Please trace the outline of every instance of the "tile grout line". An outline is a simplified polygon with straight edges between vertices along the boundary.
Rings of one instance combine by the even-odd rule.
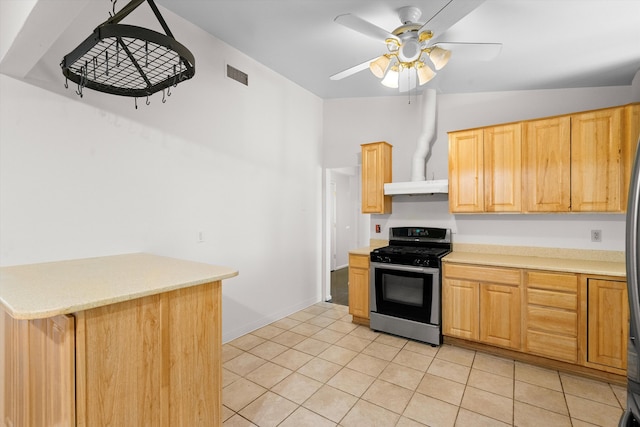
[[[277,424],[283,423],[297,411],[302,408],[333,423],[334,421],[327,418],[323,415],[303,406],[312,397],[324,386],[330,387],[353,396],[356,400],[335,425],[340,425],[356,406],[361,402],[375,406],[396,416],[399,423],[403,417],[418,422],[418,420],[408,417],[405,413],[412,400],[419,394],[452,405],[448,401],[429,395],[424,395],[418,391],[433,362],[437,359],[451,363],[468,369],[464,385],[464,389],[457,406],[453,425],[460,419],[460,415],[463,408],[462,404],[469,388],[474,388],[469,383],[474,370],[483,372],[494,373],[475,366],[478,356],[478,352],[474,350],[469,366],[444,358],[437,357],[446,345],[440,346],[436,349],[432,357],[412,350],[406,346],[413,341],[380,333],[376,333],[369,338],[362,337],[360,333],[362,326],[356,325],[348,331],[329,328],[339,322],[353,324],[347,321],[350,317],[345,310],[316,304],[257,329],[236,339],[240,339],[249,335],[259,339],[259,343],[246,349],[235,346],[241,342],[234,344],[235,339],[225,344],[241,352],[224,361],[222,366],[243,354],[249,354],[259,359],[263,362],[257,367],[243,374],[238,374],[233,371],[227,370],[235,375],[264,389],[259,395],[237,411],[227,408],[231,413],[227,420],[236,415],[247,421],[252,422],[240,413],[250,405],[270,392],[295,405],[295,409]],[[415,369],[394,361],[402,351],[430,358],[427,366],[421,369],[422,376],[414,389],[408,389],[399,384],[385,380],[381,376],[389,366],[393,364],[410,369]],[[338,364],[340,368],[330,377],[323,382],[298,371],[316,358],[329,363],[336,362],[319,356],[332,347],[338,347],[344,350],[352,351],[356,354],[348,361]],[[411,392],[410,396],[400,411],[392,410],[363,398],[376,382],[381,382],[400,387]],[[300,404],[271,390],[295,373],[314,381],[318,381],[321,385]],[[350,392],[332,386],[328,383],[347,368],[359,374],[370,376],[373,380],[359,395],[355,395]],[[573,423],[567,400],[567,394],[574,395],[565,391],[565,385],[559,371],[554,371],[560,383],[560,391],[563,396],[564,404],[567,410],[567,416],[533,403],[522,402],[516,398],[516,390],[517,382],[516,375],[517,365],[515,361],[510,361],[513,363],[511,369],[512,376],[511,419],[511,426],[515,425],[516,409],[516,401],[536,408],[568,418],[569,423]],[[288,375],[269,387],[265,387],[250,380],[246,376],[268,363],[276,365],[291,371]],[[360,356],[365,356],[384,362],[384,366],[373,376],[365,370],[361,371],[348,366],[351,362]],[[294,369],[274,361],[277,356],[291,350],[295,350],[310,357],[306,362]],[[268,359],[251,352],[254,348],[269,342],[281,345],[287,349]],[[375,343],[398,349],[389,360],[385,357],[377,357],[374,352],[365,353],[366,349]],[[305,351],[296,349],[299,344],[310,339],[328,346],[325,349],[317,352],[309,348]],[[304,339],[295,343],[283,344],[272,340],[287,332],[299,335]],[[368,342],[363,346],[356,349],[352,346],[343,347],[347,343],[337,344],[349,336]],[[341,334],[341,337],[336,340],[325,341],[314,337],[319,333],[326,330]],[[280,332],[268,338],[264,338],[254,332],[269,326],[280,329]],[[604,382],[615,399],[618,410],[623,406],[618,395],[614,390],[612,384]],[[302,334],[291,331],[297,327],[305,324],[320,328],[311,333],[314,328],[307,329],[307,332]],[[273,325],[285,319],[292,320],[298,323],[286,329],[280,326]],[[477,390],[494,395],[504,397],[508,397],[483,388]],[[396,338],[403,340],[402,345],[398,347],[391,344]],[[611,406],[601,401],[593,400],[587,397],[575,396],[582,399]],[[522,382],[537,387],[548,388],[524,381]],[[451,379],[435,374],[436,376],[451,381]],[[318,307],[318,309],[306,311],[312,307]],[[318,319],[320,317],[325,317],[331,321],[326,320]],[[388,339],[380,337],[393,337],[393,340]],[[227,386],[238,380],[234,379]],[[334,313],[326,316],[330,311]],[[312,323],[313,319],[316,319],[316,323]],[[325,323],[324,327],[319,325]],[[305,329],[300,327],[299,331]],[[299,314],[304,311],[304,315]],[[492,417],[487,417],[499,421]],[[305,320],[297,320],[303,318]],[[475,411],[470,411],[477,414]]]

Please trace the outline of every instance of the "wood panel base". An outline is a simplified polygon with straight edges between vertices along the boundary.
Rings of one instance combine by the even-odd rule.
[[[369,327],[370,325],[370,319],[356,316],[352,316],[352,323],[353,323]]]

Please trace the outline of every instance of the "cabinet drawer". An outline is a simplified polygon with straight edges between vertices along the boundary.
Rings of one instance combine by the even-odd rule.
[[[572,294],[562,293],[536,289],[527,289],[527,300],[528,304],[551,307],[569,310],[577,311],[577,294]]]
[[[526,271],[526,279],[527,287],[566,292],[576,293],[578,284],[577,275],[573,274],[565,274],[530,271]]]
[[[526,350],[531,353],[573,363],[577,363],[577,339],[568,337],[551,334],[543,332],[528,330],[526,337]]]
[[[454,278],[474,281],[479,282],[497,283],[501,284],[514,285],[518,286],[521,282],[521,275],[520,270],[516,269],[496,268],[479,267],[466,265],[444,263],[444,276],[450,278]]]
[[[577,337],[577,313],[567,311],[535,306],[528,306],[527,311],[527,328],[558,334],[565,335],[572,337]]]
[[[349,257],[349,267],[360,268],[364,268],[368,269],[370,265],[369,256],[367,255],[356,255],[350,254]]]

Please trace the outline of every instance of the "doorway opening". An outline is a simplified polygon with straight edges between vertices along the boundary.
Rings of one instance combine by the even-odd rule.
[[[363,235],[368,233],[368,224],[363,219],[360,206],[360,169],[358,165],[353,167],[326,169],[326,199],[325,224],[326,232],[325,267],[324,300],[330,302],[343,305],[348,305],[348,255],[350,250],[362,246]]]

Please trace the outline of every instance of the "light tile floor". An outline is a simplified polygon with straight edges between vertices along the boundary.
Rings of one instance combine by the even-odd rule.
[[[335,426],[396,426],[400,427],[421,426],[526,426],[582,427],[593,426],[616,427],[626,400],[625,388],[448,345],[437,347],[370,330],[352,323],[346,306],[318,303],[223,345],[223,418],[225,427],[248,426],[270,427]]]

